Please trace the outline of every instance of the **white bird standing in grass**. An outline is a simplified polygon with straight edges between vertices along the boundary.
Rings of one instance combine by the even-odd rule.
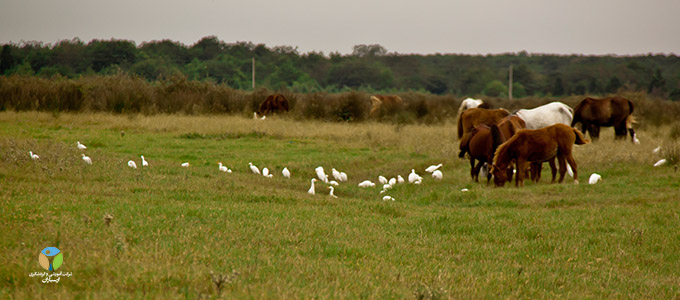
[[[259,169],[254,165],[253,166],[252,162],[249,162],[249,166],[251,171],[252,171],[252,173],[259,175],[261,174]]]
[[[29,151],[29,154],[32,160],[38,160],[39,158],[40,157],[36,154],[35,154],[31,151]]]
[[[397,178],[397,182],[400,183],[400,184],[405,182],[404,178],[400,175],[398,175]]]
[[[391,197],[393,196],[385,195],[387,196],[383,196],[382,199],[383,201],[387,201],[392,200],[390,201],[395,201],[395,198]]]
[[[442,172],[440,170],[436,170],[432,172],[432,177],[437,180],[442,180],[443,176]]]
[[[342,181],[342,178],[340,172],[339,172],[334,168],[332,168],[332,175],[334,179],[338,181]]]
[[[325,173],[323,167],[319,166],[320,167],[315,168],[316,176],[317,174],[318,179],[326,183],[328,183],[328,177]]]
[[[308,189],[308,194],[314,195],[315,193],[315,188],[314,184],[317,180],[316,178],[312,178],[311,181],[311,186],[309,190]]]
[[[267,177],[271,174],[269,174],[269,169],[267,167],[263,167],[262,170],[262,175],[266,177]]]
[[[344,172],[340,172],[340,177],[342,178],[338,181],[342,182],[346,182],[347,180],[347,174]]]
[[[134,169],[137,169],[137,166],[135,162],[131,160],[128,161],[128,166]]]
[[[223,162],[219,162],[218,165],[218,167],[219,171],[226,172],[228,171],[228,168],[221,163]]]
[[[593,173],[589,178],[589,184],[595,184],[602,179],[601,175],[597,174],[598,173]]]
[[[370,187],[374,187],[375,185],[374,183],[368,180],[365,180],[358,184],[358,186],[363,188]]]
[[[329,184],[333,186],[339,186],[339,183],[337,181],[333,180],[328,182],[330,183]]]
[[[437,164],[439,165],[432,165],[427,168],[426,169],[425,171],[429,173],[432,173],[438,169],[443,165],[441,164]]]
[[[388,184],[388,180],[386,179],[387,178],[381,175],[380,176],[379,174],[378,179],[381,184]]]
[[[90,157],[89,157],[84,154],[82,154],[82,158],[85,163],[89,165],[92,165],[92,161]]]
[[[413,171],[409,174],[408,179],[409,183],[416,183],[418,181],[422,181],[422,177],[420,177],[417,173],[416,174],[414,169],[411,170]],[[418,182],[417,184],[419,184]]]
[[[141,155],[142,162],[142,166],[145,167],[149,166],[148,162],[146,161],[143,155]]]
[[[189,162],[185,162],[181,164],[182,167],[187,168],[190,166]]]
[[[666,159],[662,159],[658,161],[652,166],[656,167],[660,166],[666,163],[667,161]]]
[[[87,149],[87,147],[79,142],[78,140],[77,142],[77,147],[79,150],[83,150]]]
[[[282,174],[284,178],[290,178],[291,174],[289,170],[285,167],[284,168],[282,171]]]
[[[339,198],[335,195],[334,194],[334,187],[332,186],[328,186],[328,189],[330,189],[329,196],[333,197],[334,198]]]
[[[395,178],[390,178],[388,182],[389,185],[393,186],[397,183],[397,179]]]
[[[389,184],[384,184],[383,186],[383,190],[387,190],[392,188],[393,187]]]

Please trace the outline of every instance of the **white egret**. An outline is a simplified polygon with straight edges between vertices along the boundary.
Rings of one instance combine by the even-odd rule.
[[[654,167],[657,167],[662,165],[666,163],[667,161],[666,159],[662,159],[658,161],[654,164]]]
[[[344,172],[340,172],[341,182],[346,182],[347,180],[347,174]]]
[[[488,176],[488,163],[485,162],[482,167],[480,171],[481,171],[479,176],[483,178]]]
[[[317,180],[316,178],[312,178],[311,181],[311,186],[309,190],[308,189],[308,193],[314,195],[315,193],[315,189],[314,182],[318,181]]]
[[[223,162],[219,162],[218,165],[218,167],[219,171],[226,172],[228,171],[228,168],[221,163]]]
[[[634,144],[639,145],[640,143],[640,142],[637,137],[637,134],[633,134],[633,140]]]
[[[395,198],[391,197],[393,196],[385,195],[387,196],[383,196],[382,199],[383,201],[387,201],[392,200],[390,201],[395,201]]]
[[[390,178],[388,182],[389,185],[393,186],[397,183],[397,179],[395,178]]]
[[[434,170],[436,171],[432,172],[432,177],[437,180],[442,180],[443,176],[442,172],[439,170]]]
[[[36,154],[35,154],[31,151],[29,151],[29,154],[32,160],[38,160],[39,158],[40,157]]]
[[[332,186],[328,186],[328,189],[330,189],[329,197],[330,196],[334,198],[339,198],[335,195],[334,194],[334,187]]]
[[[271,174],[269,174],[269,169],[267,167],[263,167],[262,170],[262,175],[266,177],[267,177]]]
[[[589,178],[589,184],[595,184],[602,179],[601,175],[597,174],[598,173],[593,173]]]
[[[328,183],[328,177],[325,173],[323,167],[319,166],[320,167],[315,168],[316,176],[317,174],[318,179],[326,183]]]
[[[137,166],[135,162],[131,160],[129,160],[127,164],[128,164],[128,166],[134,169],[137,169]]]
[[[419,178],[415,181],[414,180],[413,184],[420,185],[422,182],[422,178],[423,177]]]
[[[365,180],[358,184],[359,187],[364,187],[362,188],[369,187],[374,187],[375,185],[374,183],[369,180]]]
[[[417,173],[416,174],[414,169],[411,170],[413,171],[409,174],[408,179],[409,183],[414,183],[420,179],[421,180],[422,180],[422,176],[421,178]]]
[[[337,181],[333,180],[328,182],[330,183],[328,184],[335,186],[339,186],[339,183]]]
[[[78,140],[77,142],[77,148],[81,150],[83,150],[87,149],[87,147],[79,142]]]
[[[142,166],[145,167],[149,166],[148,162],[146,161],[143,155],[141,155],[142,162]]]
[[[381,184],[387,184],[388,182],[388,181],[384,176],[380,175],[379,174],[378,179]]]
[[[181,164],[182,167],[187,168],[190,166],[189,162],[185,162]]]
[[[405,182],[404,178],[400,175],[398,175],[397,178],[397,182],[399,183],[403,183]]]
[[[259,169],[254,165],[253,166],[252,162],[249,162],[249,166],[252,172],[252,173],[260,175],[261,174]]]
[[[84,154],[82,154],[82,158],[85,163],[89,165],[92,165],[92,161],[90,157],[89,157]]]
[[[290,178],[291,174],[289,170],[285,167],[284,168],[282,171],[282,174],[284,178]]]
[[[464,188],[460,190],[462,191],[460,192],[466,192],[470,191],[466,188]]]
[[[383,186],[383,190],[387,190],[392,188],[393,187],[389,184],[384,184]]]
[[[340,172],[339,172],[334,168],[332,168],[332,175],[334,179],[338,181],[342,181],[342,178]]]
[[[443,165],[441,164],[437,164],[439,165],[432,165],[425,169],[426,172],[431,173],[432,173],[438,169]]]

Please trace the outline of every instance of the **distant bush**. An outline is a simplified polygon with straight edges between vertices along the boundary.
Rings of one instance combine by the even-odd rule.
[[[93,111],[97,112],[157,114],[232,114],[250,117],[264,99],[275,91],[260,88],[252,91],[234,89],[222,83],[192,80],[182,75],[176,75],[152,82],[141,76],[119,73],[111,75],[93,75],[70,79],[57,74],[48,79],[38,76],[0,76],[0,110],[29,110],[63,112]],[[370,96],[375,94],[369,90],[348,90],[338,93],[320,92],[308,93],[282,92],[289,101],[290,112],[286,115],[298,119],[313,119],[326,121],[359,122],[370,120],[368,114],[371,107]],[[450,95],[435,95],[425,92],[393,92],[404,100],[404,106],[385,106],[373,121],[401,124],[414,123],[439,123],[455,119],[461,99]],[[644,93],[622,93],[636,104],[634,114],[640,123],[644,121],[643,125],[659,125],[675,122],[680,114],[680,102],[659,100]],[[496,97],[483,97],[494,108],[502,107],[512,111],[522,108],[532,108],[554,101],[561,101],[573,108],[585,96],[545,97],[532,96],[512,100]],[[672,133],[680,137],[680,124]]]

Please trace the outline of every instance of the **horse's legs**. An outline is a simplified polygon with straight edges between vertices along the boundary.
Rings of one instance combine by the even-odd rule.
[[[470,156],[471,174],[471,176],[472,180],[478,182],[478,181],[475,175],[479,173],[477,172],[479,171],[475,172],[475,159],[471,156]]]
[[[557,158],[559,165],[559,172],[560,174],[559,181],[557,182],[562,183],[565,176],[566,170],[566,163],[565,159],[564,154],[560,153],[557,154]]]
[[[578,183],[578,179],[577,166],[573,157],[571,153],[570,152],[567,156],[566,154],[566,159],[571,167],[574,175],[574,182],[577,183]]]
[[[548,161],[551,169],[552,177],[551,183],[555,183],[556,176],[557,172],[557,169],[555,163],[555,157],[554,157]]]
[[[536,162],[532,162],[530,165],[531,176],[531,180],[534,182],[539,182],[541,174],[542,168],[542,163]]]
[[[633,128],[628,128],[629,133],[631,137],[632,142],[636,143],[635,142],[635,138],[636,140],[635,133],[635,132]]]
[[[618,124],[616,124],[615,129],[615,139],[625,139],[626,137],[627,132],[626,131],[626,122],[624,119],[624,121]]]
[[[515,173],[516,179],[516,187],[522,186],[523,188],[524,184],[524,178],[526,165],[526,161],[525,160],[517,159],[516,168],[516,175]]]
[[[600,131],[600,126],[598,125],[591,124],[592,131],[594,134],[594,139],[599,139]]]

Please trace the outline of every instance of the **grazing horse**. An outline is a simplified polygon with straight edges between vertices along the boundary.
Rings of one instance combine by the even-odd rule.
[[[526,129],[538,129],[559,123],[570,125],[573,117],[573,109],[562,102],[553,102],[531,109],[521,109],[516,111],[515,113],[526,122]]]
[[[571,123],[571,127],[580,122],[581,124],[581,131],[588,132],[592,140],[597,140],[599,137],[600,126],[608,127],[613,126],[615,130],[615,139],[625,139],[628,131],[633,142],[637,144],[637,139],[632,124],[635,120],[632,114],[634,109],[634,105],[632,101],[621,97],[611,97],[601,99],[587,98],[578,103],[574,110],[574,117]]]
[[[479,171],[484,163],[491,163],[497,147],[514,135],[518,131],[524,128],[524,121],[515,115],[511,115],[501,120],[498,125],[494,125],[488,126],[484,124],[477,125],[469,134],[469,139],[461,141],[460,147],[461,151],[458,157],[463,157],[465,152],[469,152],[470,156],[471,172],[472,179],[478,182]],[[491,177],[491,173],[487,173],[487,184]],[[475,167],[475,160],[479,161]],[[512,176],[511,169],[509,175]]]
[[[373,118],[378,116],[380,111],[384,109],[401,109],[403,106],[403,99],[396,95],[375,95],[370,97],[371,104],[371,108],[369,113],[369,117]]]
[[[578,180],[577,166],[572,155],[572,148],[575,143],[579,145],[588,143],[582,133],[576,129],[563,124],[556,124],[551,126],[540,129],[534,130],[525,129],[518,132],[511,138],[497,148],[491,169],[496,186],[503,186],[508,177],[507,171],[514,160],[516,164],[516,186],[523,186],[524,174],[527,162],[540,162],[549,161],[557,157],[560,175],[559,182],[563,181],[566,170],[566,163],[568,162],[574,173],[574,179],[577,184]]]
[[[489,126],[498,123],[502,119],[510,114],[507,110],[503,109],[490,109],[476,108],[472,108],[464,111],[458,119],[457,127],[458,133],[458,138],[462,140],[466,133],[468,133],[476,126],[480,124],[485,124]]]
[[[489,104],[480,99],[467,98],[462,101],[458,111],[458,117],[459,119],[463,111],[464,111],[471,108],[490,108]]]
[[[266,115],[272,113],[284,111],[289,112],[289,103],[285,96],[281,94],[274,94],[269,96],[261,103],[257,112],[260,115]]]

